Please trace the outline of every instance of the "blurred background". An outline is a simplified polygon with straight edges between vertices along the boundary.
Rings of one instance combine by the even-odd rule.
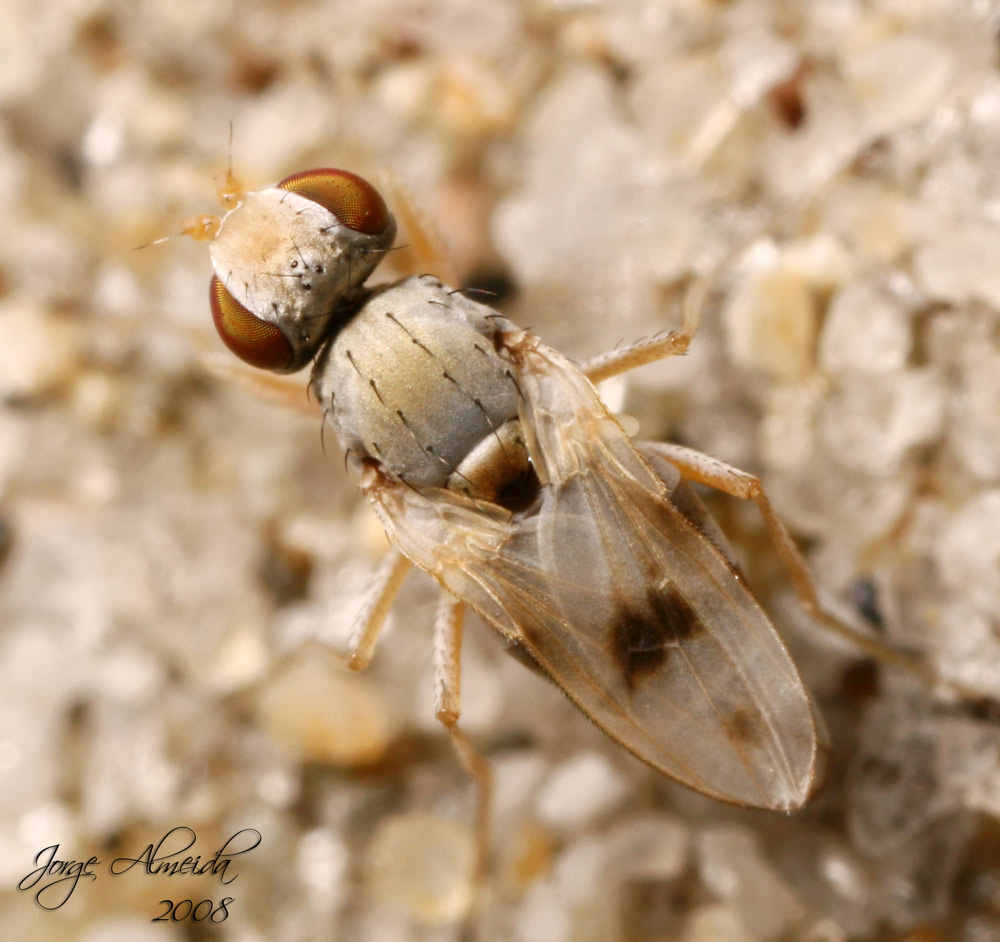
[[[433,714],[430,634],[436,591],[419,572],[408,577],[369,672],[348,676],[298,647],[306,638],[343,642],[385,542],[329,434],[322,448],[319,416],[275,406],[213,364],[221,348],[209,325],[207,248],[181,238],[136,250],[217,206],[214,179],[228,165],[252,188],[312,166],[345,166],[376,182],[391,205],[439,236],[450,278],[488,291],[503,312],[576,359],[679,324],[678,303],[694,278],[712,273],[714,288],[691,353],[608,384],[608,403],[638,419],[644,437],[679,441],[761,475],[833,608],[926,657],[947,677],[1000,696],[1000,10],[993,0],[534,0],[313,2],[1,0],[0,14],[0,930],[5,938],[121,942],[193,940],[458,939],[472,900],[473,792]],[[470,623],[464,657],[464,727],[496,770],[495,839],[481,937],[505,940],[997,942],[1000,934],[1000,723],[992,716],[864,659],[803,616],[753,507],[706,495],[815,695],[832,737],[830,782],[808,808],[792,817],[727,807],[673,785],[613,746],[552,687],[505,656],[489,628]],[[261,839],[219,875],[109,874],[112,859],[135,858],[174,828],[191,828],[203,866],[238,831]],[[50,859],[82,862],[99,858],[62,906],[29,876]],[[404,275],[414,259],[401,251],[373,281]]]

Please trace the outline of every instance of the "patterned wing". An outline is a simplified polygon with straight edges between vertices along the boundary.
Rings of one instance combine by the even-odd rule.
[[[392,540],[409,557],[504,634],[522,644],[545,671],[587,715],[620,744],[651,765],[687,785],[722,800],[774,809],[794,809],[809,798],[817,773],[817,733],[811,701],[774,627],[725,557],[689,523],[671,502],[664,483],[650,468],[584,376],[563,357],[526,332],[505,335],[523,397],[521,419],[532,460],[543,484],[540,509],[520,518],[446,490],[417,492],[370,469],[364,485]]]

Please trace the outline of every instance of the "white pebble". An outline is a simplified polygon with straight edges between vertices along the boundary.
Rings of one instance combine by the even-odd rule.
[[[662,814],[648,814],[627,820],[612,830],[608,836],[610,848],[609,853],[615,873],[622,879],[635,879],[665,881],[674,879],[679,876],[687,864],[690,853],[691,837],[689,827],[677,818]]]
[[[539,793],[536,807],[539,818],[550,826],[577,830],[584,827],[601,815],[609,812],[621,803],[627,795],[627,787],[622,777],[607,759],[600,754],[591,752],[574,756],[555,769]]]
[[[47,313],[45,309],[28,299],[15,297],[0,302],[0,332],[5,339],[0,346],[0,398],[21,398],[35,396],[48,392],[69,379],[72,374],[76,358],[75,334],[69,324]]]
[[[737,288],[729,300],[725,312],[728,348],[731,358],[741,366],[766,373],[776,378],[791,379],[804,375],[811,367],[815,340],[817,315],[815,299],[807,281],[800,275],[784,268],[773,268],[749,274]]]
[[[824,324],[819,347],[820,363],[824,368],[833,372],[857,371],[875,373],[882,373],[903,368],[910,350],[912,341],[909,319],[905,311],[882,291],[870,285],[862,283],[847,286],[834,297]]]
[[[955,70],[954,55],[944,43],[919,34],[905,34],[892,36],[848,59],[845,65],[846,75],[862,104],[869,132],[883,134],[894,131],[927,117],[946,92]]]
[[[268,682],[257,701],[261,723],[277,741],[306,760],[348,765],[362,765],[374,762],[385,752],[392,734],[387,709],[376,685],[364,677],[328,668],[317,663],[303,660],[280,673]]]
[[[711,892],[737,909],[745,926],[763,938],[776,938],[805,916],[806,910],[800,899],[774,871],[759,849],[757,837],[751,832],[735,826],[717,826],[704,831],[695,842],[701,879]]]
[[[411,813],[390,818],[382,822],[372,839],[367,855],[367,884],[372,896],[391,907],[402,910],[420,922],[430,925],[446,924],[461,918],[471,905],[476,857],[476,841],[472,829],[460,823],[418,813]]]
[[[994,306],[1000,306],[1000,269],[995,262],[1000,255],[1000,227],[987,223],[969,220],[951,225],[940,225],[916,251],[914,262],[915,275],[921,286],[931,299],[962,304],[975,300],[983,301]]]

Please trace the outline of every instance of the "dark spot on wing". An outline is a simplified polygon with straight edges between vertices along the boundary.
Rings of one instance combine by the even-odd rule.
[[[650,592],[643,607],[623,610],[611,633],[611,654],[621,670],[627,686],[630,691],[644,678],[656,672],[666,661],[672,648],[676,649],[703,630],[703,625],[698,615],[682,595],[672,588],[658,593]]]
[[[757,713],[744,709],[735,709],[726,721],[727,732],[737,743],[750,744],[760,741],[762,732]]]

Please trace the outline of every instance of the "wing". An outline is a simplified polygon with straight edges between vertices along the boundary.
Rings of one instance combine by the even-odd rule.
[[[817,733],[811,701],[774,627],[728,561],[671,503],[667,490],[608,411],[587,379],[560,355],[523,331],[505,337],[523,396],[521,420],[533,462],[543,486],[539,509],[521,518],[447,490],[416,491],[369,468],[364,486],[389,534],[400,550],[509,638],[521,643],[551,678],[605,732],[644,761],[686,785],[723,800],[773,809],[798,808],[811,794],[817,771]]]

